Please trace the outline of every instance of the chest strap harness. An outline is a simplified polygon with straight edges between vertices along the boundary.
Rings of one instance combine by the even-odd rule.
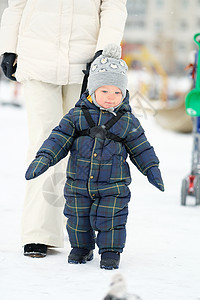
[[[109,139],[113,140],[117,142],[122,142],[122,143],[126,140],[110,132],[109,129],[124,115],[126,111],[124,110],[120,111],[116,113],[117,115],[115,116],[106,123],[105,125],[97,126],[93,120],[90,113],[88,108],[85,106],[84,106],[81,108],[85,117],[90,128],[80,131],[77,132],[77,136],[89,136],[93,138]]]

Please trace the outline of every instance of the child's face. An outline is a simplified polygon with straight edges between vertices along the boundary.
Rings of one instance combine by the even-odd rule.
[[[95,95],[96,101],[100,106],[104,108],[108,108],[115,107],[119,105],[122,99],[122,93],[120,89],[118,87],[110,85],[105,85],[107,86],[102,86],[95,91]]]

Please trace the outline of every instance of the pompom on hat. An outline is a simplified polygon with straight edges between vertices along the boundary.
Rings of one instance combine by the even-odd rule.
[[[88,81],[88,86],[89,94],[92,95],[95,91],[97,89],[102,86],[109,85],[117,86],[122,92],[123,98],[126,96],[127,82],[128,84],[127,73],[128,68],[125,61],[121,59],[121,47],[115,44],[108,44],[104,49],[101,55],[95,59],[91,66]]]

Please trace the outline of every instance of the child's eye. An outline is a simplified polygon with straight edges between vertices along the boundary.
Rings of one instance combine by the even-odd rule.
[[[103,93],[107,93],[107,91],[103,90],[102,91]]]
[[[115,92],[115,94],[121,94],[121,92]]]

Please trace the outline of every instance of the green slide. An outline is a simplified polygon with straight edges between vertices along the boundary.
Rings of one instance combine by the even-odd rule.
[[[188,93],[185,100],[185,105],[187,114],[193,117],[196,116],[194,117],[200,116],[200,49],[198,52],[198,58],[196,74],[196,81],[195,88]],[[200,41],[197,40],[197,37],[200,37],[200,33],[198,33],[194,35],[194,41],[198,44],[196,45],[200,46]]]

